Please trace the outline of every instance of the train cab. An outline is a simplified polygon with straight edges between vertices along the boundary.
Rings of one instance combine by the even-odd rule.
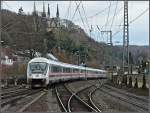
[[[49,65],[48,61],[46,61],[42,59],[42,60],[38,58],[33,60],[32,60],[28,63],[27,74],[28,80],[27,78],[27,83],[34,87],[43,86],[45,86],[46,88],[45,82],[49,83],[47,82],[50,82],[46,79],[48,79]]]

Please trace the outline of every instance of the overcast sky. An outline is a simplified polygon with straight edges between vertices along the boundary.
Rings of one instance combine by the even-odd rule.
[[[76,3],[79,4],[79,2],[77,1],[48,1],[44,1],[46,10],[47,13],[47,5],[50,4],[50,9],[51,17],[55,17],[56,15],[56,8],[58,3],[59,7],[60,18],[66,18],[73,21],[76,24],[80,26],[90,35],[89,31],[89,27],[90,29],[92,24],[93,29],[91,33],[92,38],[99,41],[103,41],[107,42],[107,35],[102,33],[98,30],[97,25],[101,28],[103,28],[100,30],[112,30],[113,38],[113,43],[115,44],[119,44],[118,41],[122,44],[123,34],[123,30],[122,30],[118,33],[115,36],[114,34],[123,27],[123,1],[94,1],[82,1],[82,2],[79,7],[81,15],[83,19],[85,25],[83,25],[79,12],[77,11],[73,20],[72,19],[74,13],[76,8]],[[148,1],[129,1],[128,8],[129,6],[129,36],[130,44],[133,45],[148,45],[149,37],[149,5]],[[3,9],[8,9],[15,12],[18,12],[18,9],[22,6],[23,9],[25,13],[32,13],[34,1],[5,1],[1,4]],[[42,12],[43,8],[43,1],[35,1],[37,11]],[[142,16],[138,17],[138,16],[144,12],[145,10],[145,12]],[[114,15],[115,11],[116,8],[116,13],[115,17]],[[108,13],[109,11],[109,5],[110,7],[110,13]],[[110,29],[110,27],[112,23],[112,27]],[[69,7],[68,9],[69,5],[70,3],[70,9]],[[114,16],[114,22],[113,20],[113,16]],[[107,19],[108,17],[108,21],[107,23]],[[87,17],[87,22],[86,20]],[[103,26],[106,25],[108,26]]]

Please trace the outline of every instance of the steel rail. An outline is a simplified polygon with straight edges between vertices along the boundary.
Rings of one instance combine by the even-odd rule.
[[[95,88],[95,90],[91,92],[90,92],[89,96],[90,102],[92,105],[92,106],[96,107],[95,108],[98,112],[102,112],[96,105],[92,99],[92,96],[98,88]]]
[[[102,112],[103,111],[99,109],[96,105],[92,99],[92,95],[101,87],[105,84],[103,83],[99,80],[100,87],[99,85],[98,88],[95,84],[96,88],[91,92],[90,92],[89,96],[90,102],[92,105],[92,106],[96,107],[95,108],[98,112]]]
[[[32,101],[25,105],[20,109],[19,108],[18,112],[23,112],[30,106],[37,101],[44,95],[47,93],[42,91],[40,92],[41,94],[37,97],[35,97]]]
[[[55,90],[57,98],[58,99],[60,104],[61,104],[61,106],[65,112],[68,112],[63,103],[58,92],[57,88],[55,86]]]
[[[99,90],[111,96],[123,101],[133,105],[146,111],[150,110],[148,108],[148,106],[143,105],[136,102],[130,101],[128,100],[130,99],[124,99],[126,98],[119,97],[105,90],[99,88]]]
[[[126,91],[121,92],[123,91],[117,89],[117,88],[107,85],[104,85],[104,87],[113,91],[117,91],[116,92],[124,95],[129,96],[136,99],[143,101],[148,103],[149,101],[150,100],[143,97],[137,96],[133,94],[125,92]]]
[[[41,90],[31,91],[29,89],[29,92],[25,92],[25,93],[11,98],[6,100],[3,99],[3,102],[1,102],[1,107],[3,107],[7,105],[7,104],[11,104],[11,103],[26,97],[26,96],[34,94],[42,90],[40,89]]]
[[[87,87],[78,91],[74,93],[75,92],[71,91],[72,90],[65,85],[66,89],[68,89],[69,92],[73,94],[72,95],[69,99],[68,102],[68,111],[71,112],[72,112],[71,109],[71,101],[73,98],[74,97],[83,104],[87,107],[91,109],[92,111],[97,112],[98,112],[96,109],[91,106],[77,95],[79,93],[85,90],[86,89],[90,88],[91,87],[95,85],[93,85],[87,86]]]
[[[24,93],[24,91],[28,91],[30,89],[19,89],[21,90],[6,92],[8,93],[2,93],[1,95],[1,99],[5,99],[10,97],[19,95]]]

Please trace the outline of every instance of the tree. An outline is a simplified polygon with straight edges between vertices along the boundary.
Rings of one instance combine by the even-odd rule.
[[[130,75],[129,80],[129,85],[127,86],[132,87],[132,77]]]
[[[138,88],[138,81],[136,77],[135,82],[135,83],[134,87],[137,88]]]
[[[23,10],[21,6],[18,11],[18,14],[21,15],[23,14]]]
[[[146,89],[146,81],[144,73],[143,76],[143,83],[142,88],[145,89]]]
[[[57,39],[55,37],[53,32],[51,30],[50,32],[46,32],[43,36],[45,40],[46,39],[47,52],[52,51],[53,48],[56,47],[57,43]]]
[[[132,67],[132,66],[134,63],[133,57],[130,51],[129,54],[129,62],[131,66],[130,71],[132,75],[132,70],[133,72]],[[128,68],[129,68],[129,67],[128,66]]]
[[[80,44],[79,47],[79,54],[81,57],[81,62],[85,63],[86,58],[88,57],[88,53],[89,49],[86,45],[82,44]]]

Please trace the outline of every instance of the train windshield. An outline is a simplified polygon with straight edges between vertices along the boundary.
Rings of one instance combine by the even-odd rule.
[[[30,63],[30,72],[33,73],[42,73],[40,74],[46,73],[48,65],[47,63],[41,62],[33,62],[35,63]]]

